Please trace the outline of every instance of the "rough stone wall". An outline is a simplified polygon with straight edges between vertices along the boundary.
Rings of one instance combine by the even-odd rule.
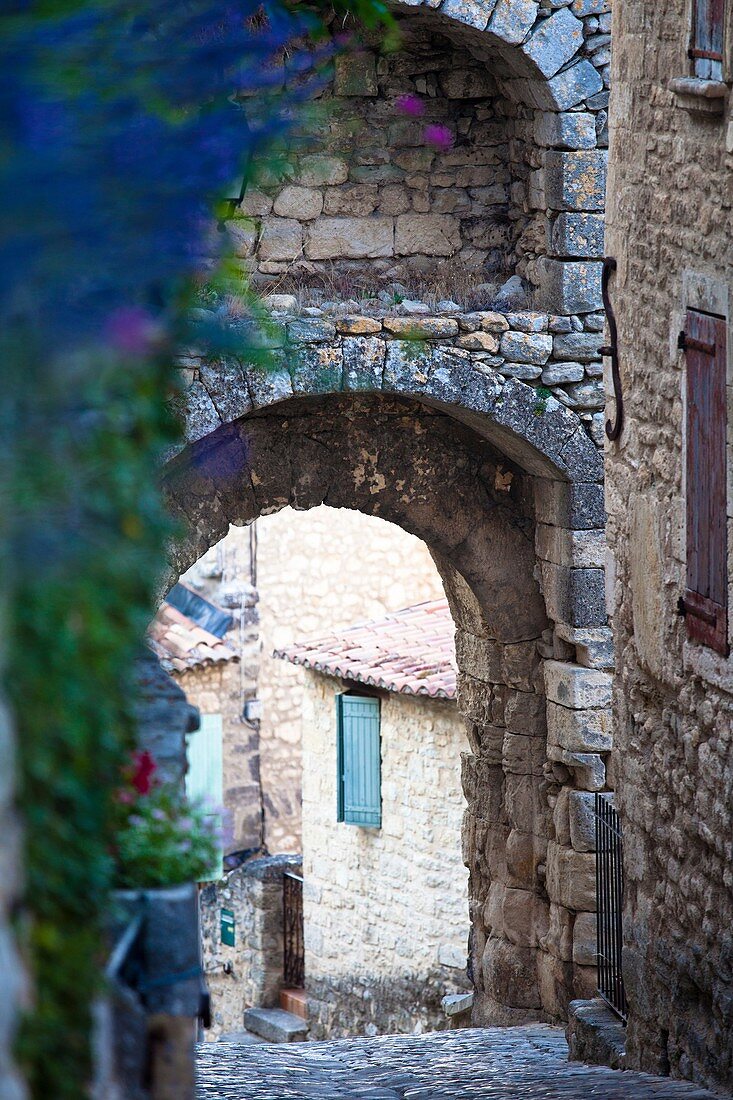
[[[228,225],[242,266],[262,280],[325,274],[333,278],[333,297],[343,296],[343,274],[360,269],[389,280],[410,271],[465,268],[477,272],[477,281],[517,271],[538,291],[543,307],[562,313],[584,313],[599,308],[609,68],[610,0],[577,0],[561,4],[519,0],[443,0],[440,13],[419,9],[401,17],[402,47],[396,54],[380,54],[367,34],[362,52],[337,59],[334,76],[309,123],[284,156],[279,175],[268,169]],[[420,119],[399,114],[399,100],[405,95],[419,98],[424,112]],[[450,131],[451,147],[435,131]],[[444,295],[451,296],[448,278]]]
[[[441,580],[425,545],[398,527],[353,511],[319,508],[302,513],[287,509],[256,521],[261,650],[257,689],[262,706],[260,726],[260,765],[264,802],[265,842],[270,853],[301,851],[300,804],[302,765],[301,736],[302,710],[305,670],[272,657],[272,652],[302,638],[312,637],[443,595]]]
[[[441,997],[469,987],[465,974],[469,923],[466,871],[461,860],[460,827],[465,802],[461,791],[460,754],[467,746],[463,724],[454,703],[385,693],[381,695],[382,792],[382,828],[358,828],[336,821],[336,693],[344,689],[341,681],[307,671],[303,711],[303,848],[306,987],[312,1038],[434,1030],[447,1025],[440,1005]]]
[[[231,613],[234,621],[226,640],[240,657],[238,662],[194,668],[172,674],[191,704],[203,714],[221,714],[223,735],[224,854],[250,848],[259,848],[263,839],[263,809],[260,770],[260,752],[258,722],[244,717],[245,702],[257,698],[261,643],[256,591],[252,585],[253,571],[250,534],[247,529],[231,528],[226,537],[205,553],[181,578],[203,596]]]
[[[421,312],[407,315],[402,306],[387,310],[379,304],[363,314],[304,316],[275,312],[276,325],[267,337],[274,357],[269,373],[222,363],[210,364],[190,358],[181,369],[189,412],[187,426],[190,440],[253,409],[299,393],[333,391],[400,390],[405,380],[429,390],[434,381],[467,373],[458,383],[459,392],[448,394],[452,404],[467,400],[483,374],[487,388],[495,371],[503,378],[522,380],[539,391],[533,414],[542,420],[550,395],[567,408],[575,409],[596,445],[602,444],[604,395],[599,347],[603,340],[603,313],[565,316],[537,311],[499,312],[486,310],[465,312],[454,306],[438,312],[425,306]]]
[[[243,688],[242,678],[246,671],[239,662],[230,661],[224,664],[193,669],[175,675],[176,681],[184,691],[189,702],[198,708],[202,715],[220,714],[222,718],[223,746],[223,846],[225,854],[251,848],[259,848],[263,839],[263,813],[261,781],[260,741],[256,725],[245,720],[242,713],[245,693],[254,697],[258,681],[249,677]]]
[[[619,262],[612,290],[618,321],[626,416],[624,434],[607,452],[608,538],[612,553],[613,611],[618,658],[614,698],[616,752],[614,763],[625,842],[627,883],[624,914],[624,970],[631,1009],[627,1048],[629,1065],[730,1088],[733,1081],[733,1033],[731,1009],[733,898],[731,805],[733,801],[733,662],[687,641],[677,602],[685,587],[684,395],[685,363],[676,343],[688,307],[728,317],[729,410],[733,408],[731,305],[733,254],[731,230],[731,98],[713,101],[672,91],[671,80],[692,75],[688,56],[690,6],[683,1],[625,0],[614,12],[615,86],[612,115],[608,250]],[[728,4],[726,79],[731,79],[731,10]],[[729,476],[728,517],[733,516],[733,495]],[[733,444],[733,420],[729,411],[728,441]],[[733,547],[730,518],[728,550]]]
[[[385,272],[401,263],[424,270],[447,256],[474,269],[486,264],[488,272],[509,274],[518,212],[512,208],[510,154],[513,125],[490,70],[442,34],[414,18],[401,21],[402,37],[399,52],[379,55],[378,46],[336,58],[334,79],[318,100],[281,169],[286,180],[274,184],[266,178],[245,199],[242,211],[253,216],[254,251],[258,273],[281,274],[302,258],[300,270],[331,271],[372,267]],[[426,127],[446,127],[457,141],[453,148],[437,148],[423,137]],[[418,118],[400,113],[397,101],[406,94],[420,99],[424,113]]]
[[[283,871],[289,868],[300,870],[300,856],[282,855],[252,860],[228,874],[218,883],[207,886],[200,894],[201,931],[203,951],[203,967],[212,1000],[212,1027],[205,1032],[205,1039],[215,1041],[222,1033],[242,1031],[244,1011],[249,1007],[277,1007],[283,977]],[[221,942],[221,912],[224,908],[234,914],[234,947]]]

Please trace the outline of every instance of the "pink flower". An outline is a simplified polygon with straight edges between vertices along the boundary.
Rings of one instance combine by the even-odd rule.
[[[138,306],[125,306],[114,310],[107,319],[105,327],[105,336],[108,343],[116,350],[126,355],[141,356],[149,354],[155,344],[161,337],[161,328],[148,312]]]
[[[396,109],[406,115],[417,117],[423,115],[425,111],[425,107],[423,102],[419,97],[409,94],[405,94],[398,97],[396,101]]]
[[[454,136],[452,132],[448,127],[438,124],[432,124],[425,127],[423,138],[426,144],[432,145],[441,151],[447,151],[454,143]]]

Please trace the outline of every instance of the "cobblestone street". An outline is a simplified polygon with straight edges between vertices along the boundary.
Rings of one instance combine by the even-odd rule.
[[[419,1037],[400,1036],[306,1044],[247,1046],[230,1043],[209,1043],[199,1049],[199,1100],[299,1100],[309,1098],[383,1100],[449,1100],[479,1096],[483,1100],[704,1100],[712,1100],[712,1094],[691,1084],[629,1072],[625,1073],[568,1062],[564,1032],[558,1028],[537,1026],[507,1029],[478,1029],[435,1033]]]

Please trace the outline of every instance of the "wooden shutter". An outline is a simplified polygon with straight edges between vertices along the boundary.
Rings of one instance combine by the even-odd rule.
[[[356,825],[375,827],[381,827],[381,767],[380,702],[378,698],[345,694],[337,695],[337,741],[338,795],[337,820]]]
[[[187,736],[187,748],[188,768],[185,782],[186,794],[189,799],[202,802],[211,811],[206,815],[221,837],[223,797],[223,723],[221,714],[201,714],[200,719],[200,729]],[[223,847],[220,843],[219,861],[211,870],[208,877],[212,880],[221,878],[223,863]]]
[[[727,624],[728,586],[727,549],[726,432],[726,323],[724,319],[689,310],[682,342],[686,354],[687,429],[686,481],[687,571],[684,605],[688,637],[725,655],[728,655]]]
[[[693,0],[693,19],[690,55],[693,61],[694,75],[704,79],[723,80],[722,68],[724,41],[724,0]]]

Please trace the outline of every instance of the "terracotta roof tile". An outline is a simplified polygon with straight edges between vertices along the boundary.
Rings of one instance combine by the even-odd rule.
[[[275,651],[274,656],[319,672],[371,685],[388,691],[439,698],[454,699],[456,694],[456,680],[454,646],[454,626],[447,602],[443,599],[417,605],[392,614],[383,619],[359,624],[314,640],[301,642]]]
[[[240,657],[233,648],[218,637],[202,628],[195,621],[164,601],[148,628],[147,635],[148,643],[158,657],[163,668],[170,672],[182,672],[193,668],[209,666],[233,660],[238,661]]]

